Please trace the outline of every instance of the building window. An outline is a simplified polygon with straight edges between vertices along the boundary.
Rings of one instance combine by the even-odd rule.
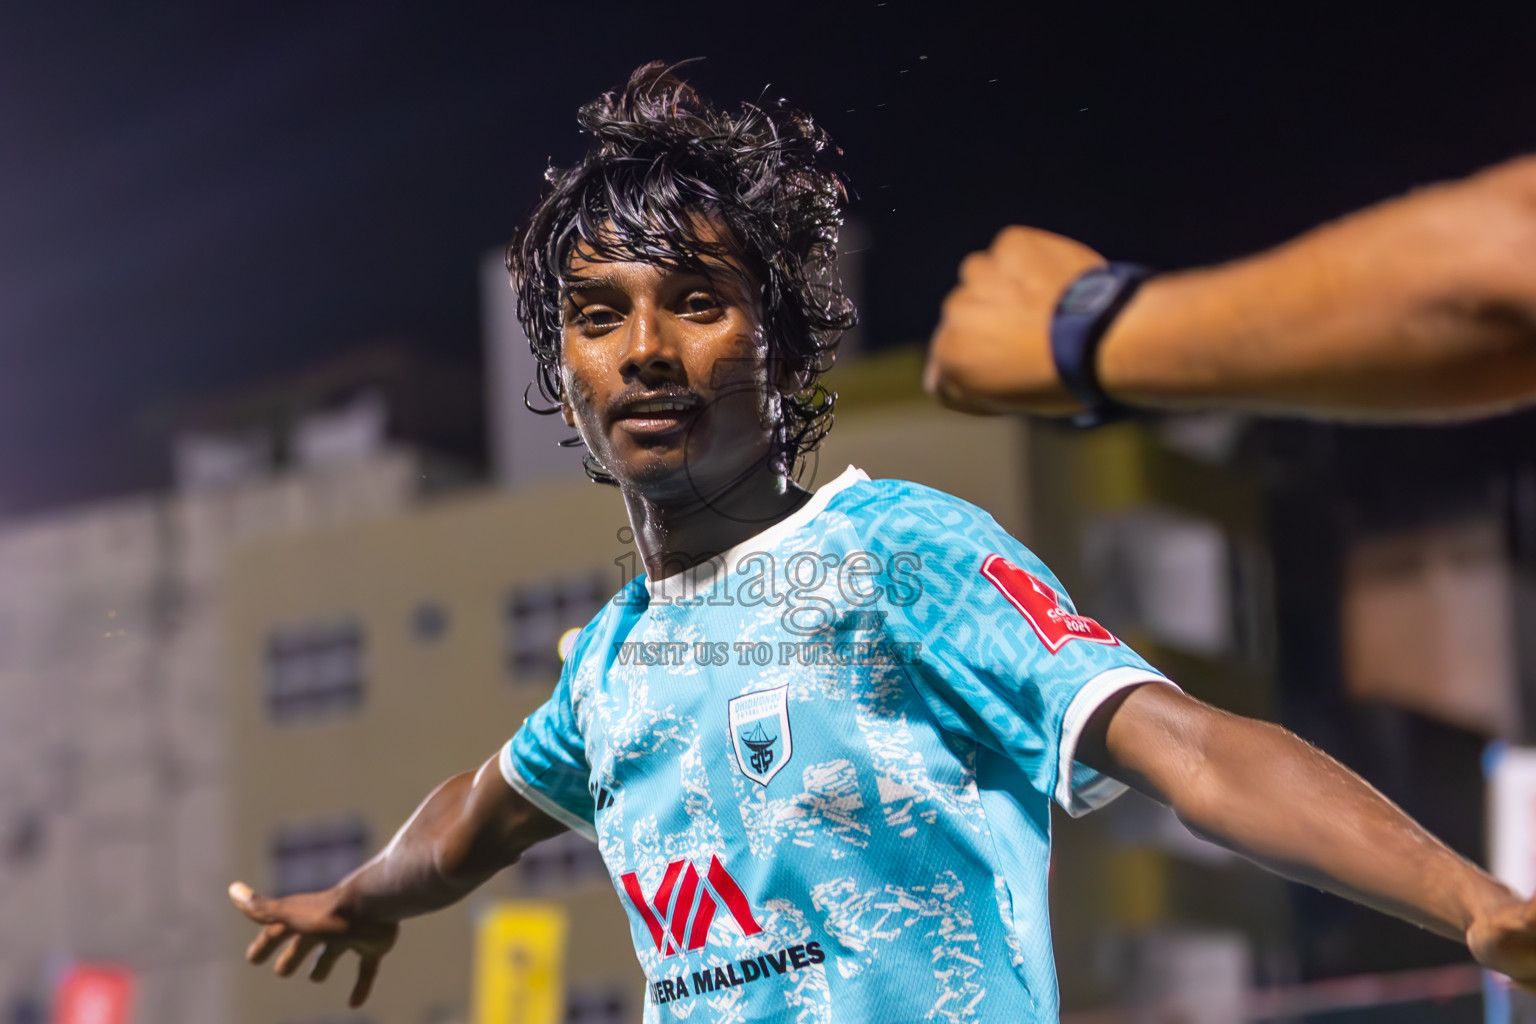
[[[520,882],[529,889],[544,890],[569,886],[596,878],[608,879],[607,870],[596,844],[573,832],[566,832],[551,839],[534,845],[524,852],[516,863]]]
[[[509,668],[514,677],[547,679],[560,672],[561,660],[558,648],[561,637],[568,629],[584,627],[598,611],[610,593],[610,580],[603,572],[563,578],[514,588],[506,607],[506,640]]]
[[[266,676],[268,712],[274,720],[283,721],[354,710],[361,705],[363,697],[363,632],[354,620],[285,628],[275,632],[268,638]]]
[[[629,1004],[625,994],[616,988],[575,988],[567,992],[565,1024],[624,1024],[633,1019],[629,1013]]]
[[[274,891],[277,896],[324,890],[335,884],[364,862],[369,844],[367,826],[360,818],[346,817],[284,828],[275,837],[272,848]]]
[[[44,1018],[43,1004],[41,999],[30,995],[20,995],[13,998],[9,1004],[3,1019],[8,1024],[43,1024]]]
[[[412,634],[419,643],[432,643],[442,638],[447,632],[449,621],[447,610],[435,601],[423,601],[411,612],[410,625]]]

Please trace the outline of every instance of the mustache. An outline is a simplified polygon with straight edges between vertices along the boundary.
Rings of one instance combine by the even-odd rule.
[[[696,405],[703,405],[702,397],[693,389],[681,384],[664,384],[653,387],[637,385],[629,387],[616,395],[609,401],[606,412],[610,420],[619,416],[630,406],[641,401],[666,400],[685,402]]]

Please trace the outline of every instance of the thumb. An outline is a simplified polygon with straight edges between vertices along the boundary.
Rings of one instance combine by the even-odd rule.
[[[250,919],[261,924],[275,923],[279,919],[272,912],[268,901],[258,895],[245,883],[236,880],[228,888],[228,893],[235,906]]]

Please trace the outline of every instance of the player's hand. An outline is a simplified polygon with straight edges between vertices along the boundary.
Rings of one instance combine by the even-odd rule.
[[[342,911],[341,893],[335,889],[271,899],[258,896],[247,886],[239,881],[229,887],[231,901],[249,918],[263,927],[245,953],[248,962],[262,964],[273,952],[286,943],[273,968],[282,977],[292,976],[316,947],[322,950],[309,976],[316,982],[325,981],[344,952],[357,952],[361,960],[348,1005],[358,1007],[367,999],[382,958],[396,943],[399,927],[395,921],[366,922],[349,919]]]
[[[924,386],[947,406],[969,412],[1025,411],[1050,415],[1068,414],[1081,408],[1058,380],[1050,350],[1049,327],[1054,309],[1067,286],[1085,271],[1106,262],[1097,252],[1068,238],[1036,229],[1015,226],[1002,230],[988,250],[968,255],[960,266],[960,282],[943,303],[941,319],[932,340],[925,375]]]
[[[1536,900],[1510,902],[1477,916],[1467,931],[1467,944],[1476,959],[1484,966],[1507,976],[1518,986],[1536,993]]]

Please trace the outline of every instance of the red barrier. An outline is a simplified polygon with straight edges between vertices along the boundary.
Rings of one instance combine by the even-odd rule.
[[[127,969],[115,966],[82,964],[71,968],[61,983],[56,997],[53,1024],[131,1024],[134,990],[134,977]]]

